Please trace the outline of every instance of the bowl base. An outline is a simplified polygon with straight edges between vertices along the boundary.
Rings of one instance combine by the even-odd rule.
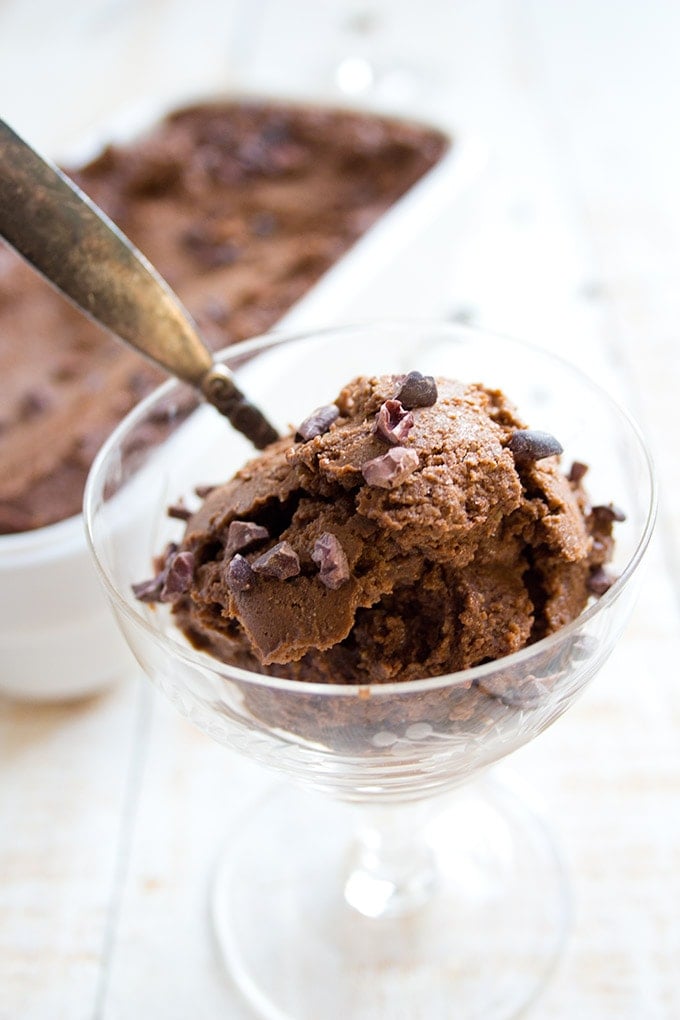
[[[486,777],[436,804],[421,833],[435,861],[435,880],[424,903],[400,916],[366,917],[347,903],[347,879],[354,853],[351,807],[292,789],[274,793],[248,815],[220,861],[212,898],[213,922],[223,960],[241,992],[260,1016],[273,1020],[316,1020],[340,1016],[360,1020],[504,1020],[520,1015],[542,989],[563,947],[568,925],[568,892],[563,869],[551,838],[539,817],[510,789]]]

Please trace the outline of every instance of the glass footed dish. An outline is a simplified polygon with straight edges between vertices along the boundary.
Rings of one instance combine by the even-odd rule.
[[[614,585],[564,628],[510,656],[447,676],[363,686],[288,681],[226,665],[187,644],[165,606],[146,606],[135,599],[131,585],[149,576],[152,559],[182,534],[183,524],[167,517],[167,507],[202,486],[226,480],[254,453],[246,441],[180,383],[167,383],[129,415],[103,447],[89,475],[84,507],[88,538],[101,579],[126,639],[147,675],[181,712],[209,735],[290,781],[235,823],[212,890],[213,921],[221,953],[239,988],[260,1015],[270,1018],[450,1018],[492,1020],[516,1016],[535,997],[552,969],[565,937],[569,900],[558,853],[542,821],[522,799],[491,776],[488,767],[535,737],[565,712],[608,657],[624,628],[638,587],[639,566],[654,526],[655,490],[650,458],[636,425],[606,392],[565,361],[535,347],[461,326],[437,323],[395,322],[342,327],[300,336],[274,334],[233,346],[219,356],[235,372],[242,388],[282,432],[335,395],[356,375],[420,372],[503,389],[531,427],[557,435],[564,448],[563,461],[588,464],[587,488],[594,504],[612,502],[627,514],[615,530]]]

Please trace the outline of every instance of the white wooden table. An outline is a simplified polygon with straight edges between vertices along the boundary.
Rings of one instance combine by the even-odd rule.
[[[513,759],[514,769],[539,792],[570,868],[576,914],[569,944],[554,980],[530,1014],[534,1020],[672,1020],[680,1015],[680,474],[678,447],[680,388],[680,58],[680,6],[672,0],[572,0],[571,4],[536,0],[423,0],[416,4],[392,0],[372,20],[396,67],[409,70],[391,81],[413,107],[447,116],[458,131],[487,139],[492,158],[470,221],[441,242],[448,282],[439,311],[537,342],[577,361],[624,399],[641,420],[653,447],[662,489],[660,520],[635,616],[609,664],[567,716]],[[0,1020],[207,1020],[250,1017],[217,964],[208,930],[206,900],[210,868],[238,810],[273,780],[191,728],[139,676],[130,675],[97,699],[74,705],[43,707],[0,703]],[[273,62],[259,17],[275,17],[276,3],[242,5],[196,0],[192,4],[5,0],[0,6],[0,94],[4,116],[44,145],[95,125],[97,117],[149,87],[202,87],[214,83],[229,51],[276,85],[290,55],[297,74],[304,67],[299,29]],[[182,46],[190,54],[186,65],[176,61]],[[224,42],[238,29],[238,46]],[[45,92],[37,103],[35,80]]]

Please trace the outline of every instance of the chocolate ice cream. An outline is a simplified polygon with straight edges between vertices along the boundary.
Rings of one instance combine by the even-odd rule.
[[[176,622],[195,646],[228,663],[281,677],[325,683],[374,684],[448,674],[505,656],[552,633],[576,617],[594,594],[602,594],[610,580],[604,568],[612,553],[612,524],[622,515],[614,506],[591,507],[582,484],[585,466],[578,464],[566,475],[560,465],[561,446],[554,436],[527,428],[502,391],[413,373],[403,376],[362,377],[346,385],[333,404],[313,410],[294,433],[276,442],[226,483],[213,489],[187,521],[181,544],[168,548],[156,577],[135,587],[138,598],[172,603]],[[486,691],[509,702],[517,691]]]
[[[112,218],[167,279],[197,321],[204,339],[213,350],[270,328],[369,227],[442,156],[448,143],[444,136],[425,127],[370,115],[309,107],[244,102],[199,105],[176,112],[137,142],[107,148],[86,167],[68,170],[79,184]],[[87,471],[101,442],[131,407],[163,378],[161,372],[86,320],[8,249],[0,246],[0,372],[4,394],[0,414],[0,533],[27,531],[79,513]]]

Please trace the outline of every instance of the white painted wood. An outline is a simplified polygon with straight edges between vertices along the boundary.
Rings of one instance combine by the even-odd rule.
[[[7,1020],[19,1017],[35,1020],[50,1017],[78,1020],[93,1017],[103,973],[102,967],[118,890],[126,821],[139,782],[138,767],[139,751],[144,742],[143,719],[148,693],[136,677],[127,677],[107,693],[91,700],[58,706],[0,703],[0,1017]]]
[[[446,117],[459,131],[486,139],[492,156],[470,219],[436,241],[448,275],[443,310],[559,350],[598,376],[636,410],[651,438],[662,487],[661,518],[637,612],[614,656],[572,712],[512,760],[513,770],[538,791],[567,858],[575,899],[575,919],[568,950],[551,984],[529,1015],[538,1020],[671,1020],[680,1014],[680,620],[680,460],[677,445],[680,380],[680,143],[678,130],[680,6],[669,2],[484,0],[412,4],[392,0],[375,19],[383,40],[382,70],[408,65],[408,75],[391,79],[406,106]],[[53,709],[0,705],[0,1019],[5,1020],[203,1018],[249,1016],[215,963],[205,912],[207,882],[220,839],[237,823],[237,814],[270,780],[193,730],[153,693],[130,680],[96,701]],[[50,143],[68,142],[153,82],[154,91],[229,79],[234,25],[242,33],[283,5],[240,6],[209,0],[144,4],[6,1],[0,8],[0,88],[5,112]],[[266,29],[239,47],[251,76],[265,84],[308,75],[302,60],[286,64],[301,35],[269,41]],[[189,64],[172,74],[170,65],[184,46]],[[32,83],[45,66],[44,102]]]

